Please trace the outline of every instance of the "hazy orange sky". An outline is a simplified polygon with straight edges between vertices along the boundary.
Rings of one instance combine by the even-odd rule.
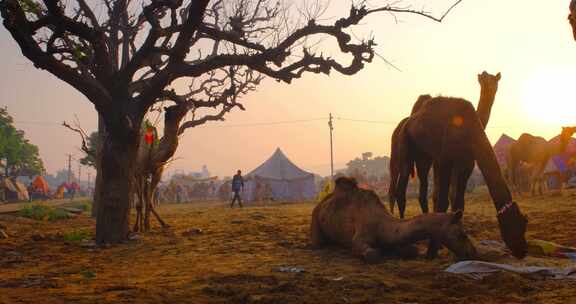
[[[309,75],[288,85],[268,80],[255,92],[243,99],[247,112],[237,111],[228,115],[226,122],[215,122],[190,130],[185,134],[170,170],[198,171],[204,163],[217,176],[231,175],[239,168],[246,172],[253,169],[272,154],[280,146],[290,158],[304,169],[321,174],[329,174],[329,142],[327,120],[264,126],[238,126],[239,124],[312,119],[326,117],[331,111],[335,117],[389,122],[375,123],[336,120],[334,133],[335,161],[337,169],[363,152],[370,151],[377,155],[389,154],[391,133],[397,122],[407,115],[417,95],[425,93],[463,97],[477,104],[479,89],[476,75],[484,70],[493,73],[502,72],[502,77],[487,132],[493,142],[504,132],[516,139],[523,131],[549,138],[558,134],[562,125],[576,125],[576,105],[573,93],[576,82],[576,46],[566,19],[569,1],[465,0],[440,24],[416,16],[398,15],[399,24],[388,14],[373,15],[353,31],[358,36],[367,37],[373,34],[378,44],[377,52],[400,68],[401,73],[378,59],[354,77]],[[96,130],[96,114],[90,103],[73,89],[46,72],[35,69],[24,57],[5,29],[0,27],[0,70],[3,74],[0,80],[0,105],[7,105],[19,128],[24,130],[28,138],[38,146],[48,172],[53,173],[66,165],[66,152],[80,156],[78,136],[59,125],[63,120],[72,121],[77,114],[85,130]],[[438,14],[453,1],[404,1],[418,8],[424,5]],[[348,14],[349,1],[332,1],[327,17]]]

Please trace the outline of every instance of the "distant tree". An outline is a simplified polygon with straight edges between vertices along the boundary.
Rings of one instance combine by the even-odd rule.
[[[214,120],[222,120],[225,114],[236,108],[244,109],[238,98],[256,89],[265,76],[288,84],[307,73],[328,74],[333,71],[346,75],[354,75],[374,58],[374,42],[370,40],[355,42],[347,31],[370,14],[378,12],[419,14],[440,22],[446,14],[438,19],[424,12],[390,5],[373,9],[367,8],[362,1],[350,9],[349,15],[326,25],[317,23],[323,8],[312,5],[301,10],[291,9],[279,0],[156,0],[147,1],[113,0],[90,1],[82,0],[0,0],[0,10],[4,25],[18,44],[24,56],[34,63],[35,67],[48,71],[80,92],[95,106],[102,123],[98,129],[102,145],[96,159],[98,176],[95,200],[97,204],[96,239],[97,243],[114,243],[123,241],[128,237],[131,201],[138,187],[146,182],[148,175],[156,179],[164,165],[174,154],[178,145],[178,137],[187,129]],[[158,145],[143,147],[142,124],[147,113],[154,109],[165,110],[163,136]],[[316,52],[317,36],[334,39],[338,59],[344,53],[352,58],[347,65]],[[154,187],[153,180],[147,187],[147,196]],[[292,17],[289,13],[300,11],[302,16]]]
[[[83,151],[85,156],[80,159],[80,163],[85,166],[89,166],[95,168],[96,168],[96,157],[98,146],[99,139],[98,132],[93,132],[87,137],[86,141],[86,145],[87,151]]]
[[[356,158],[350,161],[346,165],[346,174],[354,176],[358,178],[380,179],[388,175],[389,165],[389,157],[383,156],[379,156],[372,158],[372,152],[367,152],[362,154],[362,158]]]
[[[13,120],[6,108],[0,108],[0,165],[2,169],[0,173],[6,176],[16,177],[21,176],[31,176],[41,174],[44,170],[43,163],[39,156],[39,152],[38,147],[32,144],[26,139],[23,131],[16,129],[13,125]]]

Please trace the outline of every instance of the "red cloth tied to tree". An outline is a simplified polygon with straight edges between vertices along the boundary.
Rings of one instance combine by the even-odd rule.
[[[145,140],[148,145],[152,145],[154,141],[154,136],[153,129],[149,128],[148,128],[145,135]]]

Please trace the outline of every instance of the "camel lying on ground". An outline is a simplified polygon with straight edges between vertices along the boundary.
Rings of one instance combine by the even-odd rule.
[[[527,163],[531,169],[530,175],[531,191],[532,195],[536,195],[536,187],[540,195],[543,193],[544,179],[544,171],[548,162],[552,156],[560,154],[565,151],[572,136],[576,131],[576,127],[563,127],[560,136],[559,141],[555,142],[550,142],[541,137],[537,137],[526,133],[522,134],[516,142],[510,145],[507,158],[508,166],[508,173],[511,185],[516,193],[521,193],[521,188],[519,184],[519,167],[521,162]]]
[[[315,207],[312,214],[311,231],[311,242],[314,247],[319,247],[332,243],[338,244],[352,249],[354,254],[362,258],[369,263],[376,262],[381,255],[395,254],[404,257],[414,257],[417,253],[417,249],[412,244],[418,241],[432,239],[445,246],[460,259],[470,259],[476,257],[476,251],[470,240],[464,232],[461,223],[462,213],[450,214],[424,214],[408,220],[398,219],[390,215],[374,191],[358,188],[356,181],[352,178],[341,177],[336,180],[334,191]]]
[[[465,170],[470,163],[476,162],[486,182],[496,210],[502,238],[514,256],[521,258],[525,257],[527,248],[525,237],[527,220],[516,203],[512,201],[512,197],[501,171],[490,143],[484,131],[484,127],[472,104],[464,99],[445,97],[438,97],[428,100],[418,112],[411,116],[405,123],[399,135],[400,139],[409,143],[414,146],[416,151],[434,162],[434,212],[446,212],[449,204],[448,198],[451,181],[455,178],[457,182],[457,201],[452,205],[458,209],[463,208],[463,201],[466,183],[470,173]],[[408,175],[402,174],[398,183],[397,192],[405,195]],[[428,254],[432,258],[438,251],[432,242]]]
[[[406,202],[405,191],[398,191],[398,188],[403,189],[407,186],[398,183],[400,182],[408,182],[407,175],[414,175],[414,165],[419,179],[419,202],[423,213],[428,213],[428,178],[430,170],[432,166],[432,159],[420,150],[409,140],[405,137],[401,137],[400,135],[409,117],[401,121],[393,133],[391,143],[389,202],[392,214],[394,211],[394,205],[397,201],[400,217],[404,217]],[[501,75],[500,73],[493,75],[485,71],[477,75],[480,86],[480,95],[476,112],[484,128],[488,123]],[[451,177],[450,200],[452,207],[452,211],[459,210],[464,210],[464,196],[467,182],[473,171],[474,167],[474,160],[464,162],[460,162],[454,172],[459,174],[455,174]],[[421,95],[414,105],[411,112],[411,116],[418,112],[425,105],[427,101],[431,99],[430,95]]]

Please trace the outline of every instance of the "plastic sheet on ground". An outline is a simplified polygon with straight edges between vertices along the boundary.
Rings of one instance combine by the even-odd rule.
[[[463,261],[452,265],[445,269],[445,272],[457,274],[465,275],[474,279],[481,279],[493,273],[504,271],[532,277],[545,278],[561,280],[576,280],[576,267],[572,266],[563,268],[531,266],[516,266],[505,264],[501,264],[478,261]]]
[[[576,248],[572,247],[565,246],[552,242],[534,239],[531,239],[527,241],[528,248],[527,248],[529,256],[544,256],[562,258],[567,258],[576,261]],[[478,244],[489,249],[501,252],[506,252],[507,250],[506,246],[502,242],[493,240],[480,240]]]

